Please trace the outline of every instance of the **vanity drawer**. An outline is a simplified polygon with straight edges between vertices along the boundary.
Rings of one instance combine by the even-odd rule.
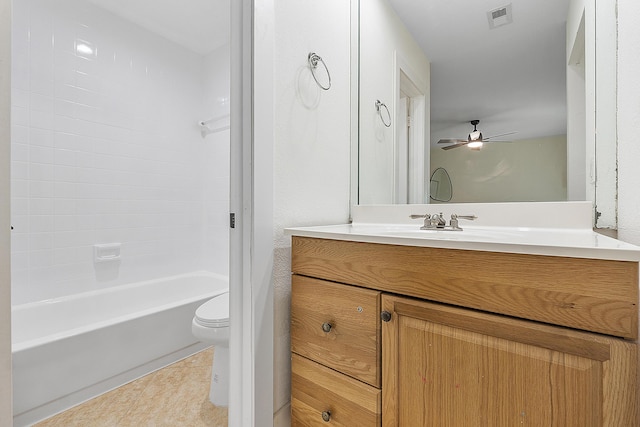
[[[292,278],[291,321],[291,351],[376,387],[380,387],[381,380],[380,367],[380,292],[372,290],[315,279],[294,274]]]
[[[323,426],[327,425],[351,427],[360,426],[381,426],[381,391],[377,389],[298,355],[292,354],[292,397],[291,404],[292,426]]]

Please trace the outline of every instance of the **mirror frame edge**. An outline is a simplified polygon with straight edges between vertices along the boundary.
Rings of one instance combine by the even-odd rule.
[[[617,9],[616,2],[591,0],[589,4],[593,11],[592,21],[594,26],[593,55],[594,68],[593,107],[593,125],[592,132],[594,140],[593,154],[595,166],[594,175],[595,185],[593,197],[594,213],[594,229],[604,229],[617,230],[618,226],[617,210],[618,200],[617,147],[618,140],[617,129]]]
[[[351,0],[351,14],[350,18],[351,26],[350,32],[351,42],[351,52],[350,65],[351,69],[350,84],[350,113],[351,117],[350,128],[350,133],[351,137],[350,144],[351,149],[350,153],[351,157],[350,162],[351,167],[349,189],[350,193],[348,211],[349,215],[348,222],[352,223],[353,206],[358,204],[359,200],[359,116],[360,73],[359,71],[360,57],[360,30],[359,26],[360,12],[360,0]]]

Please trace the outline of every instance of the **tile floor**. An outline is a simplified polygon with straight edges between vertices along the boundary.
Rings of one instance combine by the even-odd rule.
[[[34,425],[38,427],[140,427],[144,426],[153,427],[227,427],[227,408],[219,408],[210,403],[208,398],[213,352],[213,348],[209,348],[188,358],[182,360],[52,417]]]

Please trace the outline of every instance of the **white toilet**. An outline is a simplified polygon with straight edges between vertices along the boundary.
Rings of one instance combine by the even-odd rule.
[[[212,344],[214,347],[214,353],[209,400],[216,406],[228,406],[229,370],[229,294],[227,290],[203,304],[197,309],[192,322],[192,332],[194,336],[203,342]]]

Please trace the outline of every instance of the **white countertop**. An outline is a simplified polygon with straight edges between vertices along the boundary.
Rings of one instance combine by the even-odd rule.
[[[304,227],[285,228],[285,235],[384,244],[498,252],[517,253],[538,255],[630,261],[640,261],[640,247],[623,242],[597,233],[589,229],[570,229],[552,228],[472,226],[460,222],[464,231],[420,230],[421,223],[411,224],[388,224],[361,223]]]

